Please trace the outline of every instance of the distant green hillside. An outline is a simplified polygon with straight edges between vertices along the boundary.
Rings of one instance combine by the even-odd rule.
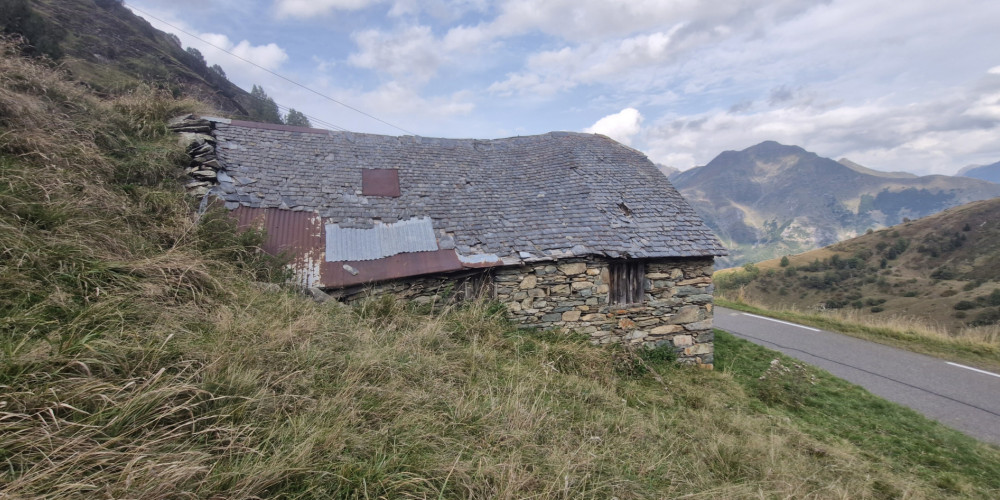
[[[734,293],[739,287],[756,302],[773,308],[792,307],[802,310],[835,309],[852,310],[864,315],[917,317],[945,327],[954,333],[969,327],[989,327],[1000,323],[1000,197],[952,208],[937,214],[876,231],[817,250],[761,262],[749,268],[754,272],[717,273],[717,284],[724,293]]]

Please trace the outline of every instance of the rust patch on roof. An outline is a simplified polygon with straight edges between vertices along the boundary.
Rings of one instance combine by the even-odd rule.
[[[401,194],[398,173],[398,169],[362,169],[362,195],[370,196],[399,197]]]
[[[265,240],[261,248],[269,254],[279,256],[283,255],[289,258],[289,265],[300,284],[310,287],[321,286],[321,276],[320,267],[324,260],[325,252],[324,228],[321,217],[313,212],[252,208],[240,206],[231,212],[238,220],[238,226],[242,228],[256,227],[265,231]]]
[[[426,252],[404,253],[375,260],[343,262],[324,262],[321,267],[321,274],[326,288],[338,288],[347,286],[388,280],[405,277],[461,270],[465,268],[453,250],[437,250]],[[353,274],[352,270],[358,274]]]
[[[327,242],[325,221],[316,212],[296,211],[271,208],[251,208],[242,206],[231,211],[241,228],[255,227],[264,230],[266,235],[262,249],[272,255],[283,255],[290,259],[288,265],[295,274],[297,280],[302,286],[325,288],[336,288],[414,276],[455,271],[470,268],[484,268],[503,265],[502,260],[492,255],[486,255],[460,258],[454,249],[440,249],[402,253],[372,260],[356,261],[327,261]]]

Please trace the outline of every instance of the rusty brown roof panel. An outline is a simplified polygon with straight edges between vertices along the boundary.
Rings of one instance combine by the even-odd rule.
[[[325,250],[324,227],[320,216],[313,212],[239,207],[231,212],[237,219],[240,228],[255,227],[265,230],[265,240],[261,248],[270,255],[285,255],[290,259],[289,264],[301,284],[305,286],[321,286],[320,265],[324,260]]]
[[[401,194],[398,174],[398,170],[394,169],[362,169],[362,195],[370,196],[399,197]]]
[[[502,265],[501,261],[492,256],[488,258],[462,261],[453,249],[401,253],[373,260],[326,262],[327,242],[324,220],[315,212],[239,207],[231,212],[241,228],[255,227],[265,231],[264,251],[272,255],[284,255],[290,259],[289,264],[300,284],[311,287],[334,288],[435,273],[456,271],[468,268],[481,268]]]
[[[454,250],[437,250],[428,252],[403,253],[377,260],[344,262],[324,262],[321,267],[321,274],[323,278],[323,287],[330,288],[335,288],[406,277],[461,270],[465,268]],[[346,264],[350,269],[344,268]]]

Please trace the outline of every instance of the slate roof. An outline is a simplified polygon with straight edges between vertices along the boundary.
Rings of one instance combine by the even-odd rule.
[[[601,255],[616,258],[696,257],[725,255],[725,249],[671,184],[643,154],[600,135],[563,132],[490,140],[401,137],[221,121],[214,123],[218,157],[224,168],[213,191],[224,199],[228,208],[276,208],[319,213],[324,223],[344,228],[371,228],[378,222],[385,224],[429,217],[441,249],[454,246],[460,256],[495,255],[507,263],[574,256]],[[398,169],[400,197],[362,196],[362,169]]]

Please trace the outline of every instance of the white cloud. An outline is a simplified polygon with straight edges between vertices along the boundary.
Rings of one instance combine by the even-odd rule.
[[[356,33],[352,36],[358,47],[358,51],[349,56],[348,61],[355,66],[370,69],[389,74],[398,79],[409,79],[415,83],[425,82],[434,76],[444,56],[439,49],[439,45],[428,26],[412,26],[393,33],[387,33],[376,30],[368,30]]]
[[[279,17],[284,17],[307,18],[327,14],[335,10],[352,11],[362,9],[379,2],[379,0],[276,0],[274,6]]]
[[[832,106],[800,105],[777,108],[769,107],[753,112],[734,113],[715,110],[685,116],[677,115],[661,119],[655,124],[642,131],[645,149],[653,160],[685,169],[706,163],[723,150],[745,148],[766,140],[801,146],[822,156],[837,158],[845,156],[868,167],[880,170],[903,170],[921,174],[950,172],[967,163],[988,163],[1000,157],[1000,148],[995,139],[1000,130],[1000,92],[987,90],[978,95],[970,89],[921,103],[893,104],[889,98],[856,104]]]
[[[278,71],[289,58],[287,53],[279,44],[272,42],[256,45],[245,39],[234,43],[227,35],[215,33],[204,33],[172,17],[170,13],[155,11],[151,13],[157,18],[152,17],[145,19],[159,30],[176,35],[185,47],[193,47],[202,53],[208,65],[218,64],[224,69],[229,80],[244,88],[249,88],[251,84],[257,83],[266,72],[245,61],[249,61],[270,71]],[[243,59],[239,59],[227,54],[227,51]],[[147,6],[143,10],[153,10]],[[191,32],[197,36],[187,35]],[[141,16],[142,12],[135,12]]]
[[[198,40],[192,39],[190,45],[199,49],[209,63],[217,63],[225,67],[232,67],[234,59],[223,51],[228,51],[243,59],[247,60],[272,71],[279,68],[288,58],[286,51],[274,43],[270,43],[262,45],[252,45],[247,39],[234,44],[226,35],[211,33],[202,33],[198,37],[209,43],[203,43]]]
[[[994,66],[987,71],[988,74],[995,75],[1000,75],[1000,66]]]
[[[640,112],[634,108],[626,108],[619,112],[611,115],[606,116],[600,119],[590,127],[584,129],[584,132],[602,134],[627,145],[631,144],[632,138],[640,132],[643,118]]]

